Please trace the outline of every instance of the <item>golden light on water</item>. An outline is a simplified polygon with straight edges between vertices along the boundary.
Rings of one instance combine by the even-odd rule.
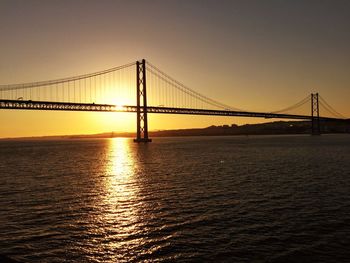
[[[129,142],[131,140],[124,138],[114,138],[109,140],[110,146],[109,156],[110,160],[109,159],[108,173],[111,177],[111,179],[121,182],[131,177],[132,177],[134,170],[135,166],[135,162],[133,154],[131,152]]]
[[[128,237],[134,234],[138,231],[137,228],[139,224],[140,204],[138,189],[138,183],[136,174],[137,164],[131,145],[130,139],[124,138],[113,138],[108,141],[109,145],[108,157],[108,164],[105,171],[107,178],[105,182],[105,186],[106,194],[102,204],[107,208],[104,213],[104,222],[117,232],[117,238],[118,242],[112,242],[108,245],[114,249],[121,249],[126,247],[132,247],[134,244],[129,240],[128,242]]]

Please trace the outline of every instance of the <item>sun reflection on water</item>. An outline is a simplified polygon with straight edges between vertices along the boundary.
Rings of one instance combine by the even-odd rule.
[[[135,162],[134,157],[130,149],[129,139],[123,138],[114,138],[109,140],[109,164],[107,168],[107,172],[111,177],[115,181],[121,182],[125,182],[133,176],[135,166]]]
[[[138,244],[134,244],[130,236],[134,235],[139,231],[140,221],[139,215],[141,203],[138,197],[138,184],[136,172],[137,168],[134,153],[131,148],[130,139],[120,138],[114,138],[109,141],[108,164],[106,168],[106,174],[108,179],[106,181],[106,194],[104,202],[108,208],[104,213],[104,220],[109,229],[108,232],[112,233],[111,237],[113,241],[108,243],[109,249],[118,249],[119,253],[128,246],[128,249]]]

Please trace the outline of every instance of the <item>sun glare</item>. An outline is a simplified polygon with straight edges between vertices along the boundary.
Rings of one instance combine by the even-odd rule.
[[[115,104],[115,110],[119,111],[123,111],[127,108],[122,104]]]

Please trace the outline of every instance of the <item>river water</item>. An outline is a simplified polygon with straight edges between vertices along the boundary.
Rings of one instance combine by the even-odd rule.
[[[0,253],[25,262],[173,262],[350,262],[350,135],[327,135],[321,136],[275,136],[154,138],[153,143],[138,145],[125,138],[89,140],[29,141],[1,141],[0,146]]]

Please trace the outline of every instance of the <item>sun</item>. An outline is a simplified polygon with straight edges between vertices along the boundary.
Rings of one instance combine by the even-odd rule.
[[[131,88],[127,85],[122,86],[118,87],[112,86],[108,86],[102,89],[106,90],[106,91],[102,97],[101,95],[101,103],[103,104],[107,104],[113,106],[113,111],[121,112],[125,112],[127,110],[127,106],[134,105],[136,97],[134,93],[130,92]]]
[[[124,111],[126,109],[125,105],[121,104],[115,104],[115,108],[114,106],[115,110],[120,111]]]
[[[113,87],[107,87],[106,90],[108,90],[101,99],[101,103],[106,104],[113,105],[115,110],[120,111],[124,111],[126,107],[124,106],[133,105],[134,103],[134,96],[130,92],[126,92],[130,90],[131,89],[126,87],[128,86],[124,86],[122,90],[118,91],[117,92],[117,88]]]
[[[117,100],[113,100],[115,101],[111,104],[114,105],[115,110],[120,111],[125,111],[126,107],[126,105],[128,105],[126,100],[123,100],[119,99]]]

